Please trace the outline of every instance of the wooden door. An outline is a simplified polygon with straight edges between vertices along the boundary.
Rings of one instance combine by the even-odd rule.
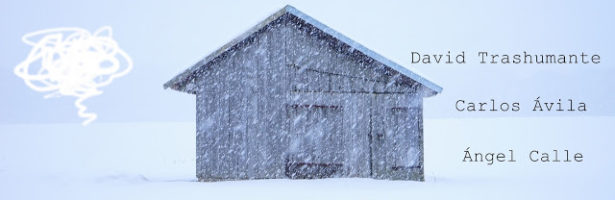
[[[372,112],[370,116],[370,131],[371,173],[372,177],[386,179],[408,179],[412,176],[412,172],[416,168],[420,166],[420,156],[418,120],[418,109],[409,107],[403,107],[395,105],[389,98],[383,95],[375,95],[375,99]]]
[[[286,163],[285,172],[288,177],[293,178],[321,178],[338,176],[342,174],[343,164],[343,134],[342,130],[343,116],[342,108],[340,106],[320,105],[292,105],[287,108],[290,119],[290,145],[288,154],[286,158]]]

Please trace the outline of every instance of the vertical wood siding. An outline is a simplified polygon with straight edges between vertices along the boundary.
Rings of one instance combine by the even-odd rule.
[[[197,98],[197,177],[203,181],[244,179],[281,178],[368,177],[383,179],[423,180],[422,108],[421,85],[407,81],[396,72],[339,44],[332,44],[333,40],[317,30],[298,25],[290,15],[255,34],[245,43],[227,52],[199,74],[197,82],[198,87]]]

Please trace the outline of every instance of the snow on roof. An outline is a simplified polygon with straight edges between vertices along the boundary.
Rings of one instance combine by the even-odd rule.
[[[184,91],[188,81],[190,81],[192,74],[208,63],[214,60],[222,54],[241,42],[249,38],[255,33],[269,25],[269,24],[285,14],[290,14],[302,20],[347,45],[390,68],[434,91],[434,95],[441,92],[443,88],[436,84],[398,64],[365,47],[353,40],[332,29],[293,7],[288,5],[267,18],[263,21],[233,40],[198,62],[186,70],[164,84],[164,88],[170,88],[181,91]]]

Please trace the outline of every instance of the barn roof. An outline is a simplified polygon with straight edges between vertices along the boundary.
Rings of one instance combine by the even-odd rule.
[[[170,88],[181,91],[185,91],[186,87],[192,79],[193,74],[201,68],[235,46],[246,40],[256,33],[287,13],[296,17],[302,20],[327,34],[343,43],[390,68],[434,91],[433,95],[441,92],[443,88],[436,84],[398,64],[367,48],[353,40],[332,29],[311,17],[291,6],[289,4],[249,30],[196,63],[191,67],[174,77],[163,85],[165,89]]]

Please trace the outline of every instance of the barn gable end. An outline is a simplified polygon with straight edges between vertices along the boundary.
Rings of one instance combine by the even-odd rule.
[[[423,92],[425,97],[431,96],[441,92],[442,88],[436,84],[430,81],[400,65],[372,51],[314,19],[291,6],[288,5],[283,8],[252,28],[206,57],[172,79],[164,84],[164,88],[170,88],[176,90],[195,94],[194,78],[206,68],[211,67],[213,63],[225,58],[229,54],[236,50],[248,45],[261,33],[269,30],[273,27],[278,27],[284,24],[291,25],[295,28],[306,30],[321,37],[321,39],[326,39],[326,44],[339,51],[345,54],[349,54],[361,57],[367,62],[376,62],[382,67],[374,70],[384,74],[399,73],[401,78],[406,82],[414,82],[418,83],[425,89]]]
[[[164,87],[197,95],[197,108],[196,169],[198,179],[203,181],[268,178],[370,177],[384,179],[423,180],[422,99],[442,91],[440,87],[356,43],[291,7],[287,6],[235,40],[231,42],[166,83]]]

